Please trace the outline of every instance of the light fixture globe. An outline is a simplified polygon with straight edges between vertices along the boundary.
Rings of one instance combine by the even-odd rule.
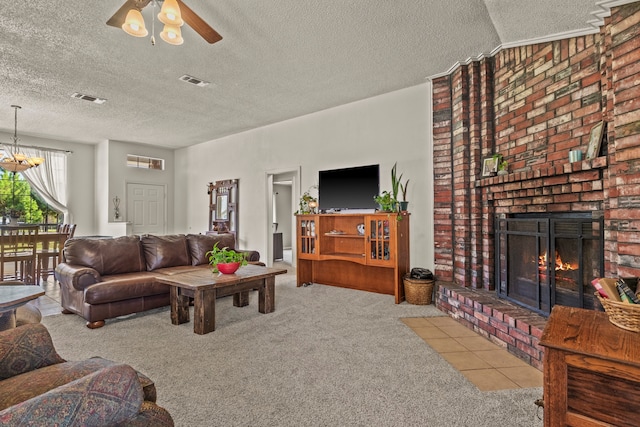
[[[181,33],[180,27],[166,24],[163,30],[160,34],[160,37],[166,42],[173,45],[182,45],[184,42],[183,36],[182,38]]]
[[[180,9],[176,0],[165,0],[158,15],[158,19],[165,24],[168,25],[182,26],[185,23],[181,17]]]
[[[30,166],[30,167],[34,167],[44,163],[45,159],[41,157],[30,157],[32,158],[27,158],[26,161]]]
[[[125,21],[121,28],[128,34],[137,37],[144,37],[148,35],[148,32],[145,26],[144,20],[141,13],[138,9],[131,9],[127,14]]]

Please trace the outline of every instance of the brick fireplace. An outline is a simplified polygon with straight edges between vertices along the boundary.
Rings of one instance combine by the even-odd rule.
[[[611,9],[611,13],[598,33],[527,46],[504,49],[494,55],[456,67],[450,74],[432,80],[433,93],[435,268],[437,283],[436,305],[462,323],[504,346],[536,367],[542,367],[542,349],[537,345],[550,308],[555,303],[594,307],[588,283],[594,275],[630,277],[640,276],[640,81],[640,1]],[[550,219],[572,215],[587,220],[593,230],[587,232],[588,240],[598,233],[597,248],[583,257],[585,264],[574,283],[563,284],[575,294],[563,303],[564,293],[546,294],[550,282],[558,289],[558,279],[535,278],[538,295],[510,297],[509,291],[525,285],[501,273],[501,257],[518,257],[500,252],[501,222],[525,218]],[[586,155],[591,129],[602,120],[606,127],[604,145],[594,158],[569,163],[569,150],[581,150]],[[483,176],[483,159],[499,153],[508,163],[507,175]],[[589,251],[593,242],[579,249]]]

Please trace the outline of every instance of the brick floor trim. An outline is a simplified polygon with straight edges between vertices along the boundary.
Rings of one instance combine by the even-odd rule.
[[[543,316],[498,297],[494,291],[488,291],[457,286],[451,283],[436,283],[436,291],[435,304],[438,309],[444,312],[461,324],[473,330],[496,344],[505,348],[511,353],[537,369],[542,370],[544,349],[538,344],[548,318]]]

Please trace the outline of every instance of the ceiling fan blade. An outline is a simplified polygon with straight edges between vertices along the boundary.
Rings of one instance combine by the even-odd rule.
[[[193,11],[181,0],[177,0],[183,20],[200,35],[209,43],[212,44],[222,40],[222,36],[217,32]]]
[[[151,0],[126,0],[122,7],[107,21],[107,25],[113,26],[119,28],[121,28],[124,23],[126,19],[127,13],[132,9],[136,8],[141,10],[150,3]]]

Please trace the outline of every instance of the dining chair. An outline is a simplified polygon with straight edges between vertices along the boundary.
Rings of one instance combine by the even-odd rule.
[[[62,224],[58,224],[57,228],[57,232],[59,233],[63,233],[68,235],[68,238],[72,238],[74,235],[76,227],[76,224],[70,224],[64,223]]]
[[[36,270],[37,252],[37,239],[39,227],[36,225],[31,226],[0,226],[0,276],[1,280],[20,280],[28,284],[36,284],[36,279],[35,274]]]
[[[71,234],[70,231],[68,234],[62,233],[42,233],[38,235],[37,256],[36,283],[39,285],[41,281],[47,281],[50,275],[54,275],[55,268],[61,261],[61,256],[64,244]]]

